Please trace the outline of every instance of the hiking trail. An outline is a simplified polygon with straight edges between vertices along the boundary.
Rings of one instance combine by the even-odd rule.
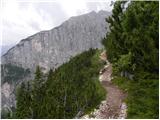
[[[106,99],[100,103],[99,108],[94,110],[93,112],[88,115],[85,115],[81,118],[86,119],[90,118],[105,119],[125,119],[127,116],[127,106],[123,99],[125,99],[127,95],[122,90],[117,87],[119,86],[114,85],[111,80],[112,70],[112,65],[108,62],[107,57],[104,50],[104,52],[101,53],[100,58],[102,60],[106,61],[107,65],[103,66],[105,67],[101,69],[99,79],[102,85],[106,90],[107,96],[106,94]]]

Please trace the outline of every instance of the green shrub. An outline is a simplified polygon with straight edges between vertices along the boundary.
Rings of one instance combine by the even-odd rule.
[[[145,74],[147,74],[147,78],[146,79],[146,75],[143,74],[145,73],[138,73],[136,74],[140,75],[144,77],[138,77],[134,78],[137,80],[130,80],[126,78],[122,77],[117,77],[113,79],[113,83],[117,85],[122,89],[126,91],[128,94],[126,101],[127,103],[128,108],[127,113],[127,117],[133,119],[142,118],[140,119],[149,118],[156,119],[160,116],[158,116],[159,112],[159,88],[158,83],[159,85],[159,81],[157,78],[153,78],[153,76],[153,75],[148,76],[148,75],[146,72]],[[156,76],[155,74],[154,76]],[[150,78],[151,76],[152,78]]]

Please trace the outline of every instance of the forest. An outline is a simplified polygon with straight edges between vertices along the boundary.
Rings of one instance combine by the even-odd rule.
[[[30,75],[30,70],[29,69],[25,69],[21,67],[15,66],[17,65],[7,64],[1,64],[1,84],[5,83],[6,82],[11,83],[9,84],[13,84],[17,82],[17,81],[22,79]]]
[[[127,92],[128,96],[126,100],[128,108],[127,113],[127,117],[135,119],[138,118],[144,119],[142,118],[159,118],[159,26],[159,5],[158,1],[140,1],[142,2],[133,1],[129,2],[125,1],[118,1],[114,4],[114,8],[112,11],[112,16],[111,16],[105,20],[110,24],[110,32],[106,34],[106,38],[104,38],[102,42],[106,49],[109,61],[113,64],[113,83],[117,85],[122,89]]]
[[[41,71],[40,67],[37,67],[34,80],[22,83],[20,87],[17,90],[16,98],[17,100],[17,106],[15,112],[9,117],[14,118],[49,118],[47,119],[54,118],[73,118],[80,115],[86,114],[90,112],[99,105],[104,98],[105,100],[106,92],[100,83],[98,79],[99,71],[103,63],[99,58],[100,50],[91,49],[83,53],[72,58],[69,62],[64,64],[58,68],[53,71],[52,68],[45,76]]]

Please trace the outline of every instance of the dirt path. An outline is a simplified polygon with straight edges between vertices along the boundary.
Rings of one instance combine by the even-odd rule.
[[[103,109],[100,108],[100,110],[99,117],[103,119],[112,118],[119,118],[121,115],[122,117],[121,112],[122,106],[125,107],[122,104],[126,96],[126,94],[116,86],[111,83],[111,81],[112,67],[113,66],[109,65],[105,72],[102,75],[102,80],[101,82],[104,88],[106,89],[107,93],[106,101],[106,105],[103,106]]]
[[[111,79],[112,70],[112,66],[113,65],[109,64],[105,66],[104,65],[103,72],[100,76],[99,78],[101,82],[101,83],[106,90],[107,92],[106,100],[102,101],[99,107],[99,109],[94,109],[96,110],[89,115],[86,115],[81,118],[89,118],[106,119],[114,119],[119,118],[117,119],[122,119],[126,118],[127,112],[126,114],[127,107],[125,103],[124,104],[124,100],[126,96],[126,95],[123,91],[119,89],[116,85],[112,84]],[[108,56],[104,55],[104,51],[101,57],[100,55],[101,60],[105,60],[108,58],[106,57]]]

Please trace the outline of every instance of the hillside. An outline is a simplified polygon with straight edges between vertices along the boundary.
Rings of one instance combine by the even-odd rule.
[[[25,39],[21,40],[18,44],[13,47],[5,54],[1,57],[3,66],[8,65],[19,67],[21,69],[28,69],[31,73],[27,76],[26,76],[28,80],[29,80],[33,79],[34,73],[37,65],[40,66],[41,70],[45,73],[46,72],[51,68],[54,70],[64,63],[69,61],[71,57],[75,57],[74,56],[92,48],[102,48],[101,40],[105,35],[106,31],[108,31],[108,26],[105,22],[105,18],[109,16],[110,14],[109,12],[105,11],[99,11],[98,13],[94,12],[92,12],[82,15],[74,17],[72,17],[63,23],[59,26],[47,31],[42,31],[31,36]],[[18,81],[16,84],[11,82],[7,82],[2,84],[2,99],[3,97],[2,107],[6,108],[15,107],[15,96],[14,92],[16,89],[17,85],[18,85],[23,81],[27,79],[18,77],[16,81],[14,82]],[[6,82],[12,80],[7,77],[11,75],[4,72],[9,70],[7,66],[3,72],[2,68],[2,72],[5,76],[2,76],[2,79],[7,78]],[[18,72],[14,75],[19,74]]]
[[[103,65],[103,61],[99,60],[100,51],[91,49],[83,53],[74,57],[68,62],[64,64],[54,71],[50,70],[47,74],[46,82],[44,83],[43,74],[38,66],[36,71],[34,80],[29,82],[25,82],[21,84],[17,91],[17,106],[15,111],[8,117],[15,118],[53,118],[71,118],[88,113],[98,106],[103,99],[105,99],[106,92],[100,83],[98,79],[99,71]]]

